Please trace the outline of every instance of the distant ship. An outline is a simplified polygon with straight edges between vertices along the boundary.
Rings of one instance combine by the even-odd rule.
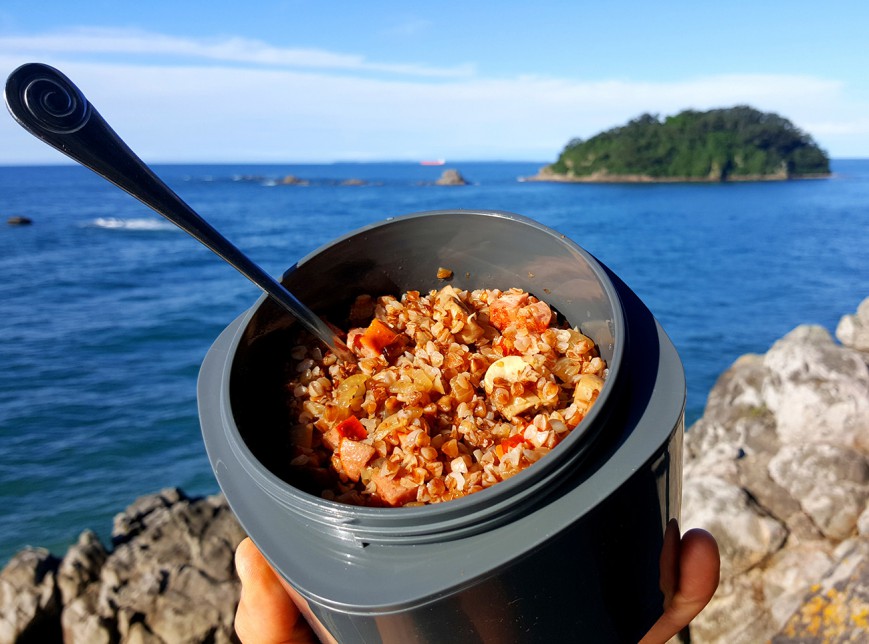
[[[427,166],[440,166],[445,165],[446,161],[443,159],[437,159],[435,160],[426,160],[420,161],[420,165]]]

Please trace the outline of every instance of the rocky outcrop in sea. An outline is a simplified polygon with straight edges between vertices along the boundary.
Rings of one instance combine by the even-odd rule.
[[[468,182],[458,170],[452,169],[448,169],[443,171],[440,177],[435,181],[435,185],[444,186],[461,186],[468,185]]]
[[[294,175],[285,175],[279,182],[280,185],[307,186],[311,184],[307,179],[302,179]]]
[[[869,314],[869,298],[852,315],[844,316],[837,329],[838,343],[823,327],[800,326],[774,344],[764,355],[743,355],[723,374],[709,395],[705,414],[686,434],[682,525],[706,528],[715,535],[722,552],[722,580],[717,594],[691,626],[692,643],[869,642]],[[213,644],[237,641],[231,625],[240,590],[233,565],[233,551],[244,535],[222,496],[191,499],[175,488],[139,499],[115,518],[110,549],[87,529],[61,559],[41,547],[19,551],[0,573],[0,642],[78,643]]]

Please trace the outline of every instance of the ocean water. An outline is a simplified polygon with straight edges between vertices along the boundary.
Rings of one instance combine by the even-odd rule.
[[[85,527],[108,539],[113,515],[139,496],[178,485],[193,495],[217,492],[197,424],[195,386],[200,361],[221,329],[256,300],[259,290],[195,241],[121,191],[81,167],[0,167],[0,217],[30,216],[33,226],[0,226],[0,563],[25,545],[41,545],[61,555]],[[833,331],[841,315],[852,312],[869,291],[869,160],[838,160],[830,180],[714,185],[577,185],[518,182],[544,163],[453,163],[474,185],[463,187],[432,187],[443,168],[396,163],[299,166],[157,166],[158,174],[238,246],[275,275],[333,237],[387,217],[417,211],[454,208],[502,209],[529,216],[567,235],[616,272],[644,300],[672,338],[685,365],[688,382],[687,424],[698,419],[715,378],[744,352],[765,352],[773,341],[801,323],[817,323]],[[288,173],[309,180],[308,186],[282,186],[278,181]],[[340,186],[348,177],[366,180],[363,186]]]

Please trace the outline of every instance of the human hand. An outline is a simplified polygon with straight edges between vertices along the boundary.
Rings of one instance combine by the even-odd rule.
[[[680,539],[678,525],[675,520],[668,525],[660,564],[661,586],[665,594],[665,611],[643,638],[639,644],[664,644],[688,625],[710,601],[719,583],[720,571],[720,556],[717,543],[709,532],[699,529],[688,530]]]
[[[236,566],[242,586],[241,595],[235,619],[236,632],[244,644],[311,644],[319,641],[301,613],[308,608],[304,601],[271,567],[250,539],[246,538],[238,547],[236,553]],[[682,630],[708,603],[718,586],[720,566],[718,546],[713,537],[706,531],[697,529],[687,531],[679,540],[677,528],[667,530],[673,546],[662,553],[662,586],[672,588],[672,596],[667,598],[665,611],[642,640],[640,644],[663,644]]]
[[[235,629],[241,641],[246,644],[315,644],[319,641],[301,613],[288,588],[249,538],[245,538],[238,546],[235,557],[236,568],[241,582],[241,594],[235,618]]]

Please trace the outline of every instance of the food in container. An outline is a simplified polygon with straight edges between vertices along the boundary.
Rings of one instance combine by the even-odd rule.
[[[295,482],[324,498],[357,505],[403,506],[442,502],[475,493],[513,476],[549,453],[582,421],[603,388],[606,366],[593,341],[565,321],[547,303],[518,288],[461,290],[448,285],[424,294],[409,290],[400,297],[359,295],[350,310],[347,344],[359,357],[357,364],[342,361],[310,339],[294,346],[287,390],[291,438],[290,471]]]

